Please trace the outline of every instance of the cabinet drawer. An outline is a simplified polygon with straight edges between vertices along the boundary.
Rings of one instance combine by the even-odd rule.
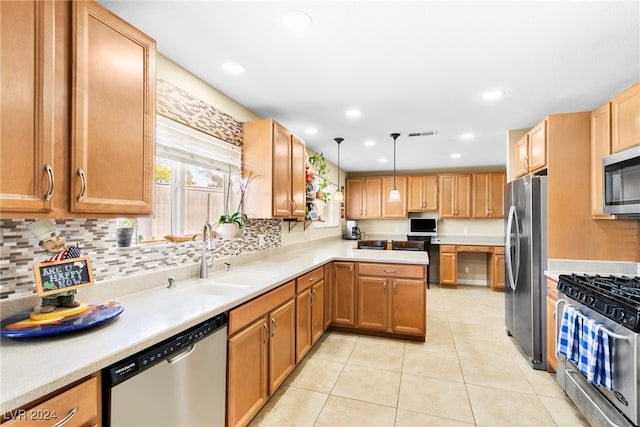
[[[228,334],[230,335],[242,329],[258,318],[264,315],[268,312],[294,297],[294,282],[291,281],[230,311],[229,315]]]
[[[466,245],[461,245],[457,246],[457,251],[460,252],[484,252],[486,253],[491,252],[491,248],[488,246]]]
[[[419,278],[421,279],[425,277],[425,266],[419,265],[380,264],[365,263],[360,263],[358,267],[359,275],[405,278]]]
[[[13,419],[1,425],[6,426],[27,426],[31,427],[46,426],[50,426],[60,422],[66,417],[69,417],[67,425],[72,426],[93,425],[97,425],[99,390],[98,379],[94,376],[79,384],[51,398],[32,408],[24,410],[15,410]]]
[[[504,246],[497,246],[493,247],[493,253],[496,254],[504,254]]]
[[[324,279],[324,267],[320,267],[316,269],[301,276],[296,279],[296,292],[299,293],[318,282]]]
[[[455,253],[456,251],[456,246],[454,245],[440,245],[440,252],[447,252],[451,253],[451,252]]]

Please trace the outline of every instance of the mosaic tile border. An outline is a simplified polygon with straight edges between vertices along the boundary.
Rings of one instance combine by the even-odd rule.
[[[218,110],[204,101],[193,96],[181,89],[161,79],[157,79],[157,113],[193,128],[238,146],[243,146],[243,123],[236,120],[228,114]]]

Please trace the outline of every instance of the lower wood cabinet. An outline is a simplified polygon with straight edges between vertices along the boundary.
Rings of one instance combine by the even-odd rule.
[[[247,425],[295,367],[295,282],[292,281],[266,294],[244,304],[230,311],[229,316],[227,406],[227,426]]]
[[[332,262],[333,275],[332,278],[333,284],[331,303],[332,307],[332,325],[353,327],[355,324],[355,262]]]
[[[324,332],[328,329],[331,324],[332,320],[332,310],[333,280],[334,282],[333,273],[333,263],[329,263],[324,266],[324,280],[325,284],[324,295]]]
[[[299,363],[317,341],[324,334],[324,307],[325,303],[324,292],[325,288],[324,275],[324,267],[320,267],[296,279],[296,363]]]
[[[457,251],[455,246],[445,245],[440,245],[439,268],[440,285],[451,285],[455,286],[457,283]]]
[[[420,336],[424,337],[426,330],[426,271],[424,266],[416,265],[407,265],[358,263],[357,293],[357,320],[356,325],[359,329]]]
[[[498,290],[504,290],[505,284],[505,263],[504,246],[493,247],[493,254],[489,263],[489,280],[490,288],[495,291]]]
[[[40,427],[65,424],[69,426],[96,426],[100,424],[100,384],[99,377],[95,375],[71,387],[52,396],[46,397],[40,403],[36,402],[34,406],[8,411],[2,415],[6,418],[12,419],[5,422],[1,426]]]

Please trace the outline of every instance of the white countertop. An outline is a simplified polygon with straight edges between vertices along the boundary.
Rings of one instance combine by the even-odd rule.
[[[428,264],[427,252],[362,250],[353,248],[356,242],[334,239],[282,248],[272,254],[244,264],[233,267],[232,271],[259,271],[270,277],[259,284],[248,287],[232,295],[204,295],[185,292],[185,288],[195,282],[195,278],[178,281],[176,289],[168,289],[163,285],[122,295],[105,296],[105,300],[111,299],[124,305],[124,312],[115,319],[97,327],[78,332],[42,338],[0,339],[0,411],[5,412],[17,408],[142,350],[293,279],[304,273],[334,260],[347,260],[363,262],[381,262],[415,264]],[[214,282],[225,272],[211,272],[208,279],[197,280]]]

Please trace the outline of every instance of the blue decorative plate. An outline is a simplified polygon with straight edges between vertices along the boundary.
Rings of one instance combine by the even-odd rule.
[[[75,331],[96,326],[106,322],[118,316],[124,311],[124,307],[120,303],[109,301],[99,304],[89,304],[87,309],[81,313],[57,319],[42,321],[35,321],[30,319],[31,312],[27,312],[12,316],[5,319],[0,322],[0,336],[11,338],[25,338],[47,336]]]

